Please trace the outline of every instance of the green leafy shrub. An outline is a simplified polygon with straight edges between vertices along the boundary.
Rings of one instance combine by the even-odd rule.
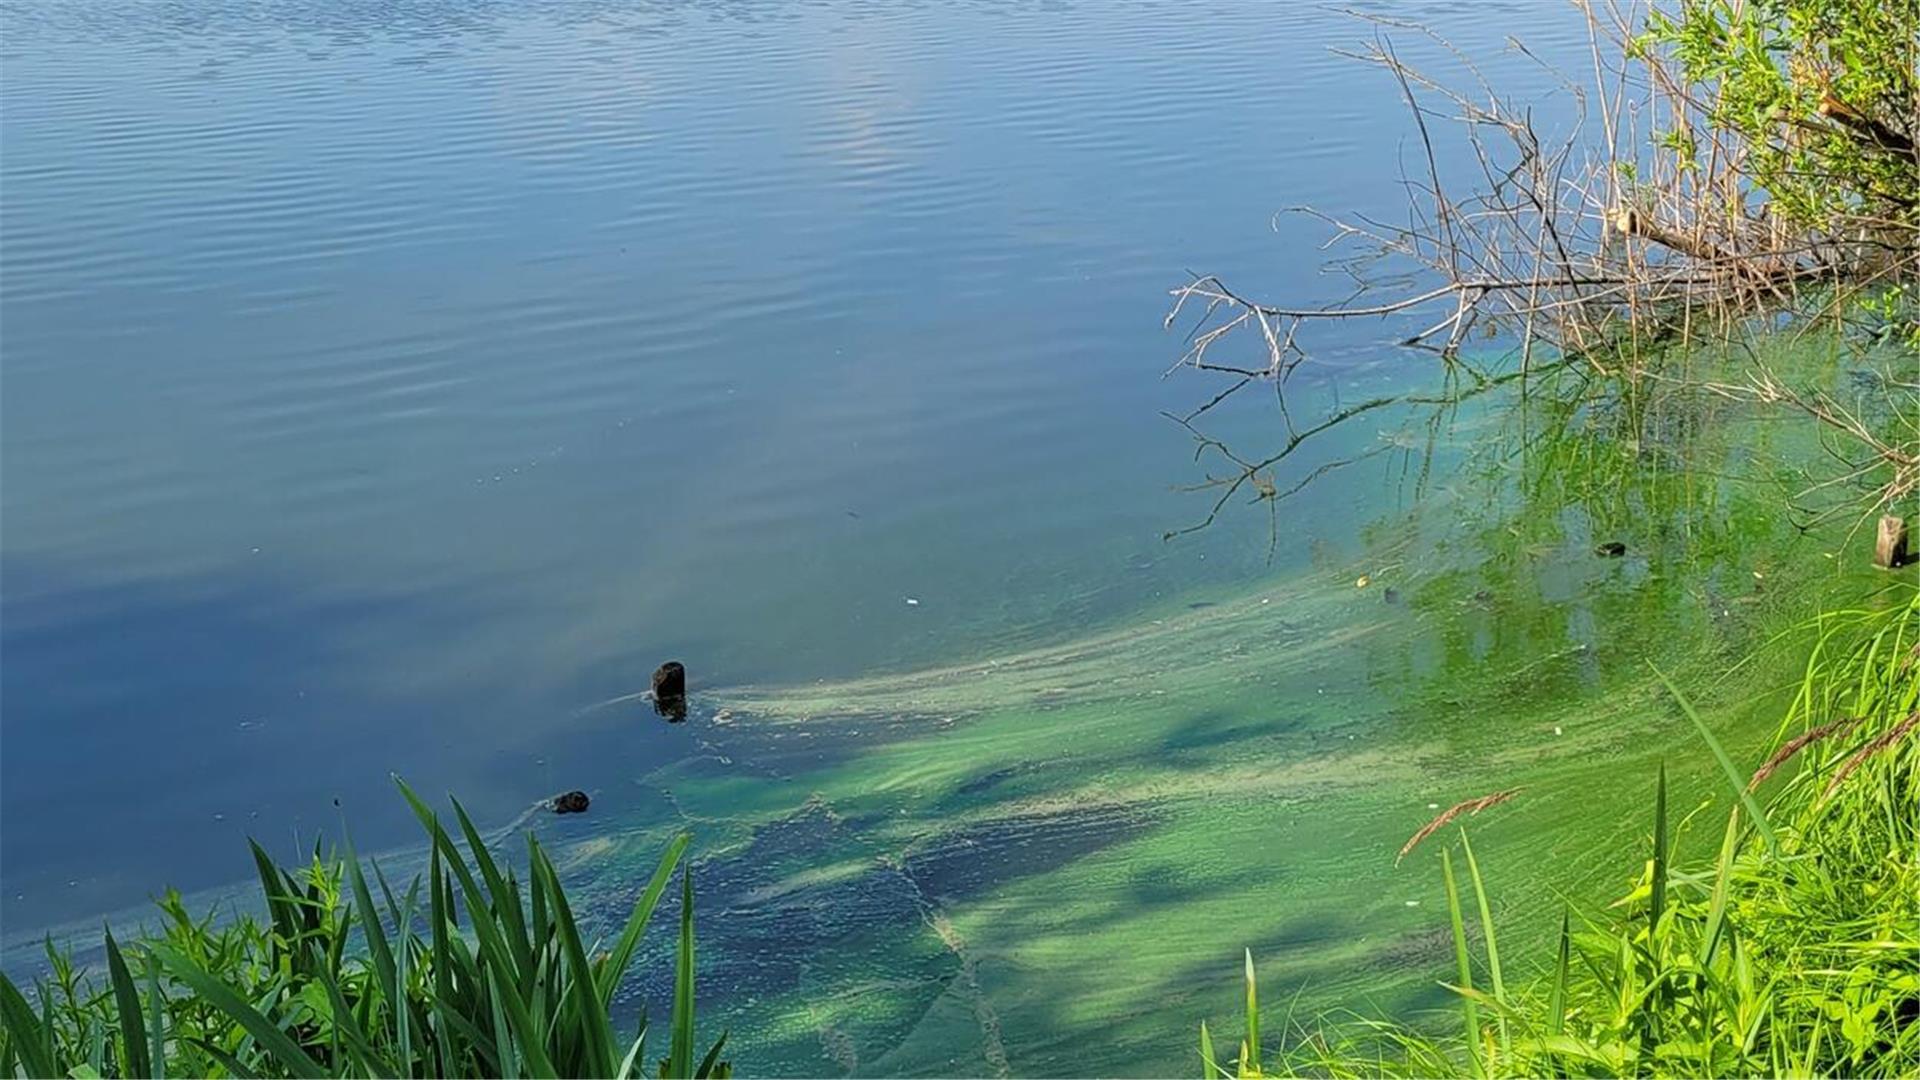
[[[1683,0],[1674,8],[1653,11],[1638,48],[1670,51],[1691,100],[1712,128],[1739,134],[1748,175],[1771,197],[1773,207],[1795,223],[1830,232],[1857,227],[1879,217],[1912,223],[1920,198],[1920,159],[1914,150],[1920,118],[1920,5],[1910,0]],[[1672,148],[1698,151],[1701,139],[1683,122],[1664,132],[1660,141]]]

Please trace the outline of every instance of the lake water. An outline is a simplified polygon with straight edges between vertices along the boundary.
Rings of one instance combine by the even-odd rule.
[[[1162,541],[1206,512],[1189,436],[1163,417],[1220,389],[1200,376],[1160,378],[1182,347],[1159,323],[1189,269],[1223,273],[1258,294],[1320,303],[1343,297],[1312,222],[1275,214],[1299,203],[1395,215],[1419,145],[1392,79],[1335,53],[1384,33],[1409,54],[1440,56],[1418,33],[1307,4],[273,2],[66,2],[0,7],[0,349],[4,349],[2,915],[8,940],[139,903],[165,883],[200,889],[240,878],[246,834],[284,849],[349,815],[362,849],[409,838],[390,771],[501,824],[554,790],[593,789],[596,813],[567,824],[573,870],[612,913],[668,827],[696,822],[718,998],[754,1071],[1147,1071],[1181,1061],[1200,1009],[1228,1008],[1241,944],[1282,952],[1342,938],[1342,861],[1419,821],[1430,794],[1403,760],[1301,758],[1407,714],[1416,681],[1484,662],[1496,645],[1561,660],[1596,639],[1591,568],[1526,576],[1532,621],[1505,617],[1459,580],[1432,587],[1420,622],[1351,609],[1354,575],[1416,490],[1404,455],[1339,474],[1287,503],[1270,559],[1266,513],[1240,509],[1200,536]],[[1571,5],[1410,2],[1372,7],[1437,28],[1552,126],[1573,114],[1570,98],[1505,36],[1580,71],[1587,31]],[[1430,374],[1371,324],[1321,335],[1298,394],[1321,407]],[[1286,805],[1363,779],[1405,781],[1404,805],[1313,829]],[[667,657],[693,672],[695,722],[669,730],[627,696]],[[766,900],[804,882],[852,882],[848,921],[812,924]],[[1276,432],[1270,398],[1221,413],[1222,428],[1256,440]],[[1171,869],[1199,842],[1238,876],[1187,880]],[[1197,798],[1180,829],[1141,807],[1176,788]],[[1099,975],[1118,943],[1136,951],[1139,978],[1105,985]],[[1193,1009],[1138,1022],[1183,978]],[[1144,759],[1204,766],[1205,782],[1142,772]],[[1186,669],[1221,681],[1149,688],[1132,680]],[[1072,862],[1086,878],[1035,880],[1032,866]],[[1340,986],[1344,953],[1320,949],[1316,969]],[[1386,624],[1394,661],[1355,642]],[[1285,926],[1266,916],[1282,897],[1305,904]],[[1401,911],[1403,895],[1373,889],[1364,906]],[[1103,804],[1088,783],[1134,795]]]

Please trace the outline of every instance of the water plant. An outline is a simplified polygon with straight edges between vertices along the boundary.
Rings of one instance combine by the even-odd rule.
[[[684,1079],[730,1076],[723,1034],[700,1055],[695,1042],[693,895],[684,857],[690,836],[672,839],[615,937],[589,945],[549,855],[529,833],[525,882],[501,866],[461,805],[452,805],[464,848],[427,804],[403,783],[399,786],[429,839],[428,870],[396,894],[376,862],[371,864],[379,900],[349,842],[344,856],[324,856],[317,846],[309,865],[289,870],[253,844],[265,915],[192,916],[177,892],[163,898],[161,929],[124,942],[104,934],[105,986],[48,942],[48,971],[31,997],[0,975],[0,1076],[370,1076],[635,1077],[647,1075],[648,1020],[642,1013],[631,1036],[615,1031],[612,1006],[656,906],[680,871],[679,928],[666,1056],[652,1064],[653,1076]]]
[[[1920,792],[1920,593],[1903,583],[1878,602],[1824,614],[1804,628],[1815,644],[1770,756],[1750,774],[1737,771],[1717,738],[1676,688],[1672,697],[1729,775],[1726,820],[1715,857],[1695,865],[1675,858],[1682,823],[1672,821],[1666,772],[1660,769],[1652,793],[1650,846],[1627,891],[1604,909],[1563,909],[1555,947],[1516,982],[1502,960],[1488,891],[1464,828],[1439,856],[1457,965],[1445,983],[1457,1001],[1457,1017],[1420,1026],[1346,1013],[1288,1032],[1292,1042],[1277,1058],[1261,1056],[1252,958],[1246,966],[1249,1040],[1235,1059],[1220,1059],[1203,1024],[1200,1041],[1203,1074],[1212,1077],[1274,1074],[1341,1076],[1914,1075],[1920,1068]],[[1530,909],[1516,917],[1540,921],[1554,914]],[[1754,794],[1774,788],[1763,805]]]

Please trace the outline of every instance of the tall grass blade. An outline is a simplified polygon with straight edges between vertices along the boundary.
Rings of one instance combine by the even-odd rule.
[[[236,1056],[206,1039],[196,1037],[188,1040],[199,1050],[215,1060],[230,1075],[241,1080],[253,1080],[258,1077],[259,1073],[251,1069]]]
[[[110,930],[105,932],[105,946],[111,983],[118,1011],[125,1076],[144,1077],[150,1074],[149,1045],[145,1022],[138,995],[120,949]]]
[[[298,949],[301,939],[300,929],[297,923],[292,897],[288,894],[280,871],[271,858],[255,841],[249,838],[249,845],[274,929],[289,950]]]
[[[228,986],[183,955],[166,946],[156,944],[151,946],[151,953],[176,976],[186,983],[203,999],[242,1027],[290,1073],[304,1080],[324,1080],[329,1074],[276,1024],[245,1001]]]
[[[1655,807],[1655,824],[1653,841],[1652,875],[1649,898],[1649,945],[1657,938],[1666,906],[1668,848],[1667,795],[1666,770],[1663,762],[1659,765]]]
[[[639,1031],[622,1061],[614,1080],[631,1080],[638,1075],[636,1068],[644,1058],[644,1045],[648,1027],[643,1021]]]
[[[1443,878],[1448,902],[1450,923],[1455,949],[1459,985],[1463,990],[1472,991],[1471,965],[1460,900],[1449,852],[1442,850]],[[1475,1076],[1485,1076],[1481,1055],[1481,1040],[1477,1007],[1471,995],[1463,995],[1463,1012],[1470,1064]]]
[[[664,853],[648,885],[637,902],[620,935],[601,963],[596,978],[601,998],[609,1000],[628,966],[659,899],[692,838],[690,833],[683,832],[673,839]]]
[[[0,1021],[4,1023],[10,1042],[29,1076],[50,1077],[60,1075],[61,1071],[57,1069],[53,1049],[39,1018],[18,988],[4,973],[0,973]]]
[[[1511,1060],[1511,1045],[1505,1005],[1504,983],[1495,930],[1486,891],[1466,831],[1462,829],[1461,836],[1462,845],[1481,923],[1487,956],[1493,1000],[1501,1006],[1497,1020],[1498,1035],[1503,1060]]]
[[[1256,976],[1250,948],[1244,951],[1244,970],[1246,1018],[1245,1048],[1242,1057],[1242,1069],[1244,1073],[1256,1075],[1260,1072],[1260,1039]]]
[[[538,844],[529,837],[533,889],[545,892],[571,977],[568,981],[577,1021],[583,1032],[587,1066],[594,1076],[611,1076],[617,1070],[613,1056],[617,1049],[607,1011],[599,996],[573,916],[553,866]]]
[[[376,907],[351,838],[348,834],[344,840],[349,882],[376,979],[388,1002],[400,1001],[400,985],[396,977],[395,961],[380,913]],[[395,927],[404,939],[405,927]]]
[[[1210,1034],[1207,1025],[1204,1020],[1200,1022],[1199,1042],[1202,1066],[1202,1080],[1216,1080],[1224,1075],[1224,1071],[1218,1066]]]
[[[1569,974],[1571,945],[1569,913],[1563,905],[1563,916],[1559,934],[1557,957],[1548,1002],[1548,1030],[1550,1037],[1563,1034],[1566,1009],[1566,992]]]
[[[1779,840],[1730,757],[1689,701],[1672,680],[1658,666],[1650,665],[1701,735],[1719,764],[1730,785],[1772,853],[1777,857],[1780,853]]]
[[[477,1045],[478,1041],[470,1036],[471,1024],[463,1030],[455,1027],[456,1012],[448,1007],[453,995],[453,973],[459,962],[455,958],[449,930],[453,914],[445,888],[445,873],[437,847],[430,853],[428,883],[433,984],[431,1014],[440,1074],[448,1077],[466,1071],[461,1063],[465,1054],[460,1043],[462,1037]]]
[[[152,1080],[166,1080],[166,1061],[165,1057],[166,1035],[164,1019],[165,1015],[165,1001],[159,980],[157,965],[148,962],[146,969],[148,988],[148,1003],[149,1015],[147,1028],[150,1041],[149,1052],[149,1062]]]
[[[728,1038],[728,1032],[723,1032],[706,1054],[694,1074],[694,1080],[710,1080],[715,1077],[727,1076],[731,1074],[731,1066],[719,1060]]]
[[[412,1076],[413,1070],[403,1051],[402,1063],[407,1067],[401,1069],[385,1059],[374,1050],[366,1033],[354,1015],[337,982],[331,979],[322,979],[333,1013],[333,1028],[340,1036],[351,1058],[365,1075],[381,1077]]]
[[[676,963],[675,993],[670,1028],[670,1042],[667,1075],[675,1080],[689,1080],[693,1067],[694,1009],[694,960],[693,903],[689,868],[682,866],[682,898],[679,947]]]
[[[396,994],[389,1001],[394,1014],[397,1050],[401,1063],[407,1068],[410,1076],[414,1061],[412,1020],[409,995],[411,977],[409,969],[412,956],[413,922],[419,879],[415,878],[409,887],[397,927],[399,948],[395,961]]]
[[[534,964],[528,929],[517,885],[512,885],[501,875],[482,838],[458,800],[451,800],[458,823],[466,839],[474,861],[494,898],[499,920],[503,925],[507,942],[521,968],[524,977],[531,977]]]
[[[536,1078],[553,1076],[555,1072],[545,1047],[545,1032],[536,1024],[518,984],[521,968],[497,922],[497,913],[488,908],[487,897],[457,848],[430,808],[398,777],[396,783],[433,840],[438,845],[460,885],[466,901],[469,919],[486,965],[493,977],[486,982],[494,992],[512,1032],[519,1037],[514,1042],[520,1066]],[[528,970],[528,984],[534,990],[532,972]]]
[[[511,1029],[504,1015],[504,1010],[499,992],[488,992],[487,996],[492,1017],[495,1042],[499,1052],[500,1075],[503,1080],[519,1080],[523,1073],[519,1051],[510,1033]]]
[[[1716,953],[1724,927],[1732,865],[1738,841],[1738,807],[1729,811],[1729,818],[1716,866],[1716,876],[1711,894],[1708,918],[1703,931],[1700,959],[1703,968],[1710,965]]]

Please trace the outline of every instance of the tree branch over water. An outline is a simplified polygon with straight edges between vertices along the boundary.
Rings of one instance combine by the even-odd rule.
[[[1390,73],[1420,137],[1420,173],[1400,178],[1409,198],[1405,225],[1296,207],[1331,227],[1325,248],[1357,247],[1333,265],[1356,281],[1348,301],[1320,306],[1256,302],[1213,274],[1197,274],[1174,291],[1166,326],[1191,318],[1185,350],[1173,366],[1233,379],[1198,408],[1172,418],[1197,439],[1196,458],[1215,457],[1232,468],[1186,490],[1219,492],[1206,517],[1167,538],[1204,529],[1247,487],[1270,506],[1320,476],[1384,451],[1388,444],[1325,463],[1284,488],[1271,471],[1313,438],[1390,405],[1451,406],[1506,380],[1462,355],[1475,331],[1500,344],[1496,360],[1524,383],[1568,361],[1587,373],[1577,393],[1617,396],[1652,389],[1687,389],[1798,413],[1864,450],[1841,475],[1809,486],[1805,496],[1843,489],[1830,512],[1877,511],[1920,491],[1920,410],[1912,383],[1888,379],[1892,425],[1870,423],[1823,391],[1798,389],[1749,349],[1746,369],[1698,375],[1687,354],[1760,334],[1859,333],[1877,320],[1911,359],[1920,345],[1920,152],[1920,79],[1914,75],[1920,17],[1895,5],[1863,5],[1864,44],[1843,52],[1804,26],[1765,26],[1791,49],[1783,62],[1764,50],[1730,70],[1698,38],[1729,29],[1702,24],[1715,18],[1784,19],[1776,15],[1730,15],[1683,0],[1676,16],[1604,0],[1579,3],[1588,23],[1593,72],[1590,89],[1562,80],[1577,105],[1571,130],[1552,144],[1542,138],[1530,110],[1500,97],[1468,56],[1432,31],[1398,19],[1355,14],[1373,36],[1349,56]],[[1288,401],[1290,379],[1308,360],[1313,328],[1369,318],[1396,325],[1390,343],[1440,358],[1448,392],[1375,398],[1297,428]],[[1286,435],[1276,452],[1237,452],[1199,426],[1210,412],[1255,385],[1273,387]],[[1456,90],[1400,58],[1388,32],[1410,33],[1466,67],[1470,90]],[[1434,119],[1448,122],[1464,142],[1471,182],[1452,195],[1435,144]],[[1774,94],[1775,113],[1727,111],[1742,96]],[[1883,71],[1862,71],[1859,50],[1878,48]]]

